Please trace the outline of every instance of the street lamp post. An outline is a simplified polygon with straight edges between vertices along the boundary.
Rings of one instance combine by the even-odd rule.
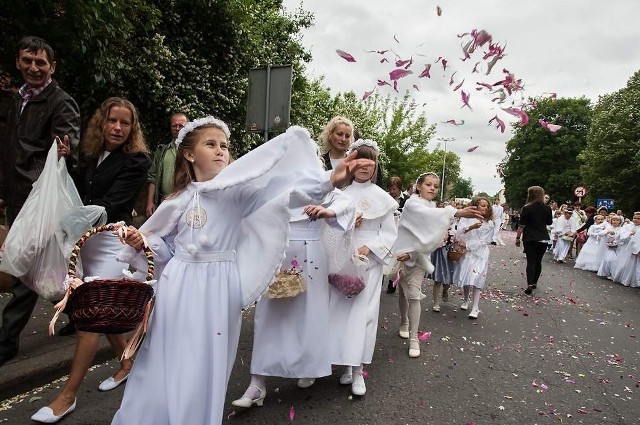
[[[438,138],[438,140],[440,140],[444,142],[444,149],[443,162],[441,180],[441,197],[440,201],[443,202],[444,193],[445,177],[446,158],[447,150],[447,142],[455,140],[455,138],[451,137],[447,138]]]

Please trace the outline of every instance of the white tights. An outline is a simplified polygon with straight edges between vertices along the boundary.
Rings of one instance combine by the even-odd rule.
[[[482,290],[481,288],[473,287],[473,299],[470,307],[471,307],[472,310],[473,308],[478,309],[479,307],[479,302]],[[472,286],[470,285],[465,285],[467,286],[463,286],[463,298],[465,302],[469,300]]]

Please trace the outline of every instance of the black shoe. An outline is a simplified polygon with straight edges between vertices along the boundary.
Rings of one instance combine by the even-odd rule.
[[[524,293],[528,295],[531,295],[533,291],[534,287],[533,286],[529,286],[525,289]]]
[[[390,280],[388,283],[388,286],[386,292],[388,294],[392,294],[396,292],[396,288],[397,287],[393,286],[393,281]]]
[[[57,334],[60,336],[70,336],[75,334],[76,330],[75,326],[73,322],[69,322],[63,327],[59,330]]]
[[[537,289],[537,284],[533,284],[535,285],[531,285],[533,289]]]
[[[491,245],[497,245],[497,242],[493,242],[492,240]]]
[[[0,354],[0,367],[5,363],[10,360],[14,358],[17,355],[18,351],[18,347],[15,347],[10,349],[1,351]]]

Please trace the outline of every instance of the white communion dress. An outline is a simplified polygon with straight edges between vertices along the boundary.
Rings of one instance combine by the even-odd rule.
[[[391,258],[391,249],[397,236],[397,228],[394,218],[394,212],[398,206],[397,202],[386,192],[371,182],[359,183],[355,181],[343,191],[355,201],[356,213],[363,213],[363,221],[354,231],[355,247],[366,245],[370,250],[368,265],[364,278],[366,285],[362,292],[350,298],[334,287],[330,288],[330,339],[331,361],[335,365],[358,366],[371,363],[375,346],[377,332],[383,267]]]
[[[114,425],[216,425],[221,423],[228,380],[235,360],[241,324],[241,309],[254,301],[263,293],[282,263],[289,231],[290,208],[321,201],[333,187],[317,159],[315,144],[303,128],[290,128],[286,133],[273,139],[229,165],[215,179],[200,183],[192,183],[181,193],[163,202],[155,213],[141,228],[155,254],[159,274],[154,310],[150,320],[148,333],[140,349],[127,384],[122,403],[113,420]],[[146,266],[138,262],[143,258],[129,247],[120,257],[142,269]]]
[[[251,374],[292,378],[316,378],[331,375],[331,363],[327,347],[329,343],[329,288],[325,250],[321,238],[322,226],[330,226],[341,233],[350,230],[354,222],[355,214],[353,201],[337,189],[327,196],[321,205],[336,212],[336,217],[324,220],[309,221],[302,208],[295,210],[290,225],[289,245],[282,268],[290,268],[294,261],[302,270],[302,275],[307,285],[306,291],[292,298],[278,299],[261,298],[257,303],[254,322],[254,339],[251,362]]]
[[[466,248],[466,252],[460,261],[459,266],[456,270],[454,277],[454,282],[459,286],[471,286],[482,289],[485,285],[490,253],[489,246],[492,238],[494,227],[493,221],[484,220],[479,228],[464,233],[464,229],[478,222],[478,219],[465,218],[461,218],[458,223],[457,232],[457,239],[465,242]]]

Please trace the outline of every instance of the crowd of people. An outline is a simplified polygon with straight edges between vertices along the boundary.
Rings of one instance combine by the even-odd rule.
[[[382,174],[378,161],[379,149],[376,141],[354,137],[355,127],[347,117],[336,116],[326,124],[318,145],[304,128],[293,127],[233,162],[229,152],[233,138],[226,123],[209,115],[192,121],[181,111],[170,116],[171,140],[151,154],[143,135],[135,105],[117,96],[105,100],[91,117],[80,139],[80,116],[76,102],[51,79],[57,65],[52,47],[39,37],[25,37],[17,47],[16,60],[24,80],[7,125],[3,142],[3,191],[0,195],[11,224],[23,205],[55,139],[59,137],[58,156],[66,159],[84,204],[103,206],[109,223],[120,222],[126,234],[101,233],[88,240],[80,253],[85,275],[118,280],[126,263],[132,272],[146,270],[145,245],[153,251],[156,270],[154,305],[146,336],[134,360],[124,355],[127,334],[106,335],[121,361],[119,369],[99,384],[100,391],[109,391],[127,382],[122,402],[112,424],[218,424],[222,421],[225,396],[239,341],[243,308],[255,307],[250,383],[244,393],[231,404],[240,408],[263,405],[269,376],[292,378],[301,389],[313,386],[316,379],[331,375],[333,366],[343,367],[339,381],[358,397],[367,394],[364,368],[374,360],[382,284],[393,294],[398,287],[399,337],[408,340],[408,357],[421,356],[419,334],[424,278],[433,279],[433,311],[439,313],[452,285],[462,290],[461,308],[474,321],[481,315],[480,300],[489,270],[490,245],[500,243],[498,232],[504,225],[502,205],[477,197],[467,206],[435,202],[441,178],[434,172],[420,173],[405,192],[400,177],[390,177],[387,191],[381,188]],[[563,209],[556,220],[540,186],[530,187],[527,203],[520,214],[516,244],[522,239],[527,260],[527,294],[537,287],[542,257],[551,245],[558,261],[564,261],[574,239],[579,250],[576,266],[637,287],[637,228],[640,224],[640,212],[624,227],[620,217]],[[56,423],[77,408],[77,392],[96,354],[99,334],[77,330],[76,349],[68,381],[56,397],[30,418],[38,423]],[[39,296],[16,278],[12,288],[13,296],[3,311],[0,333],[0,366],[17,355],[20,336]],[[138,229],[132,225],[134,205],[146,181],[146,221]],[[587,237],[582,246],[575,236],[584,231]],[[65,334],[76,332],[70,319]],[[270,292],[277,285],[285,292]]]

